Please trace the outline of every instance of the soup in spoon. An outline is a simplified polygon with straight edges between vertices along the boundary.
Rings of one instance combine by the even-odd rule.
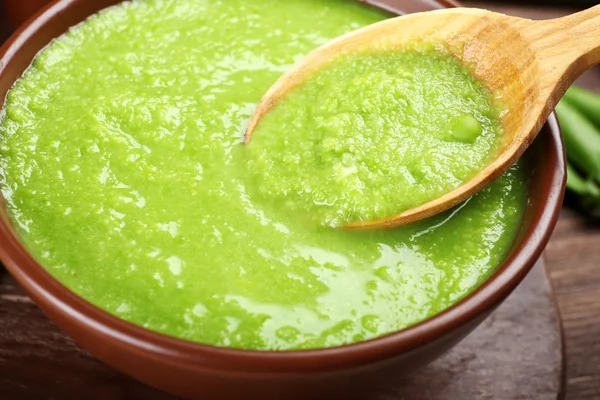
[[[379,51],[344,56],[314,74],[300,86],[289,93],[260,120],[248,145],[248,168],[256,177],[260,189],[257,194],[267,201],[282,203],[292,211],[303,214],[318,224],[337,227],[357,221],[378,220],[424,204],[456,188],[474,176],[497,155],[500,140],[502,107],[492,93],[464,66],[440,44],[419,44],[405,47],[404,51],[384,52]]]

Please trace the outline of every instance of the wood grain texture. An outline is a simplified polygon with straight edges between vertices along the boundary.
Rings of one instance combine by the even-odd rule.
[[[600,226],[591,224],[571,210],[564,210],[551,241],[547,248],[546,254],[552,279],[555,287],[564,325],[568,359],[568,399],[579,400],[600,400],[600,303],[598,293],[600,289]]]
[[[560,395],[563,372],[562,339],[559,320],[549,282],[542,265],[538,264],[514,294],[471,335],[446,355],[413,375],[399,378],[393,389],[372,396],[369,400],[450,400],[467,399],[490,400],[513,400],[522,399],[539,400],[558,399]],[[42,314],[5,271],[0,271],[0,398],[10,400],[81,399],[84,392],[87,400],[168,400],[172,397],[133,381],[99,362],[80,349]]]
[[[567,384],[566,391],[568,400],[600,400],[600,294],[600,224],[590,223],[587,219],[567,208],[563,212],[545,253],[552,282],[555,288],[560,311],[562,316],[565,335],[567,359]],[[482,7],[512,15],[535,19],[544,19],[555,18],[578,11],[576,7],[561,7],[510,5],[497,1],[465,1],[466,6]],[[579,84],[600,94],[600,67],[587,72],[576,81]]]

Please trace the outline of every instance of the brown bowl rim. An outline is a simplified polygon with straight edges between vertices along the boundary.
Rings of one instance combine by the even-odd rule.
[[[176,338],[152,331],[114,316],[80,297],[51,276],[27,251],[18,238],[4,212],[0,220],[0,258],[9,271],[43,310],[51,310],[78,324],[85,330],[139,352],[145,352],[168,363],[187,363],[192,367],[244,372],[320,372],[357,367],[395,356],[434,342],[455,329],[479,317],[499,304],[518,285],[538,259],[550,237],[559,215],[562,203],[566,178],[564,147],[556,115],[552,114],[545,127],[545,150],[547,160],[544,189],[547,193],[546,199],[536,210],[542,209],[540,215],[536,215],[512,253],[491,277],[470,294],[447,309],[413,326],[376,338],[356,343],[322,349],[278,351],[225,348]],[[0,82],[10,60],[18,54],[20,48],[42,27],[59,14],[66,12],[72,4],[83,0],[62,0],[51,3],[22,26],[0,49]],[[457,2],[450,0],[432,0],[430,5],[449,7],[460,6]],[[377,4],[378,0],[357,0]],[[3,210],[5,210],[4,199],[0,196]]]

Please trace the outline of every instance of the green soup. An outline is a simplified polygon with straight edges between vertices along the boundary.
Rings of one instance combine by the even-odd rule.
[[[283,201],[266,200],[260,193],[267,181],[248,171],[248,160],[255,156],[240,142],[248,119],[266,89],[302,55],[335,36],[387,17],[379,12],[350,0],[152,0],[130,2],[107,10],[76,27],[46,48],[8,94],[0,126],[0,164],[2,188],[11,215],[24,244],[51,274],[81,296],[109,312],[134,323],[173,336],[216,345],[252,349],[296,349],[334,346],[376,337],[416,323],[451,306],[490,276],[505,257],[518,229],[526,201],[526,179],[519,163],[486,189],[457,208],[425,221],[396,230],[353,232],[323,227],[306,217],[313,211],[296,212]]]
[[[308,213],[317,223],[334,226],[362,220],[371,220],[393,216],[439,197],[457,187],[480,171],[497,151],[501,124],[498,116],[500,112],[490,92],[457,60],[443,49],[428,45],[412,46],[401,52],[386,52],[345,56],[315,74],[299,88],[289,94],[261,120],[250,141],[248,169],[255,173],[264,199],[284,204],[291,210]]]

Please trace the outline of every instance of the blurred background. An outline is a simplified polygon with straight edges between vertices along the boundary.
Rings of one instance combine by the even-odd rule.
[[[11,30],[18,26],[25,21],[44,5],[50,2],[50,0],[0,0],[0,27],[0,35],[6,35]]]
[[[18,26],[25,21],[44,5],[50,2],[50,0],[0,0],[1,11],[2,21],[1,19],[2,29],[2,33],[6,34],[10,30]]]

